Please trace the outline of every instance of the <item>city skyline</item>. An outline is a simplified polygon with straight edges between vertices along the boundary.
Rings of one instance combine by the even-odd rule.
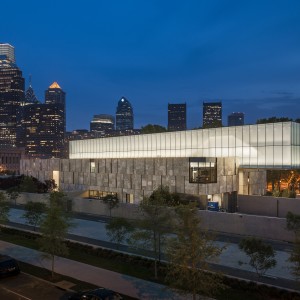
[[[255,123],[257,119],[275,116],[295,118],[299,118],[297,100],[300,100],[300,61],[299,22],[298,17],[300,5],[297,1],[254,1],[250,3],[215,1],[204,2],[190,1],[184,5],[181,1],[141,3],[137,1],[106,3],[91,1],[85,6],[69,5],[67,1],[59,4],[59,11],[55,0],[46,11],[43,5],[36,1],[21,3],[15,8],[9,1],[5,1],[7,9],[14,11],[17,21],[12,23],[10,14],[4,14],[0,21],[0,28],[7,28],[1,34],[1,43],[9,43],[15,47],[16,62],[26,79],[26,90],[29,85],[29,76],[32,75],[32,86],[38,99],[42,99],[44,88],[56,80],[68,94],[67,111],[67,131],[88,127],[93,114],[114,114],[118,100],[123,96],[130,100],[134,110],[136,129],[151,123],[167,127],[168,103],[187,103],[187,129],[202,126],[202,102],[223,102],[223,122],[225,126],[228,114],[239,111],[245,113],[245,124]],[[36,22],[27,23],[28,19],[35,19]],[[53,13],[56,17],[56,22],[52,23]],[[22,23],[26,23],[25,32]]]

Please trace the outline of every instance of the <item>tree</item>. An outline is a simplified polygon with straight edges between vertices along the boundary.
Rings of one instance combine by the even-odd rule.
[[[166,243],[166,237],[170,232],[173,224],[171,215],[171,211],[168,205],[170,199],[168,189],[163,187],[159,187],[158,189],[154,191],[150,197],[143,199],[140,203],[140,209],[143,215],[142,219],[138,221],[137,226],[138,228],[131,234],[130,241],[133,245],[142,246],[146,249],[152,249],[154,256],[154,275],[156,279],[158,276],[158,262],[160,262],[162,249]]]
[[[279,122],[288,122],[293,120],[287,117],[279,117],[279,118],[274,116],[272,117],[260,119],[259,118],[256,122],[256,124],[259,124],[274,123]]]
[[[126,241],[129,236],[129,235],[134,229],[133,225],[129,221],[124,218],[113,218],[106,224],[106,228],[107,234],[110,239],[111,242],[116,242],[118,245],[118,249],[120,244],[124,241]]]
[[[176,237],[170,239],[167,249],[167,254],[170,262],[167,271],[166,280],[172,288],[180,289],[184,293],[190,293],[193,295],[193,299],[196,299],[198,293],[203,293],[207,295],[212,294],[222,287],[224,287],[219,276],[207,272],[209,269],[208,260],[212,260],[218,257],[223,249],[215,245],[214,242],[213,236],[201,227],[201,220],[197,214],[197,209],[194,203],[184,206],[182,205],[177,208],[176,207],[177,223],[175,230]]]
[[[48,179],[50,180],[45,180],[45,184],[48,192],[52,192],[56,190],[57,188],[57,184],[56,184],[54,179]]]
[[[8,220],[10,207],[9,206],[9,202],[8,202],[6,197],[4,193],[2,192],[0,192],[0,223],[3,224],[7,222]]]
[[[166,132],[167,131],[165,127],[159,125],[151,124],[147,124],[149,125],[143,126],[141,128],[141,134],[145,134],[156,133]]]
[[[249,238],[245,238],[241,240],[239,244],[239,248],[247,254],[250,258],[249,264],[254,268],[258,276],[260,277],[264,275],[268,269],[275,267],[277,262],[274,258],[276,253],[271,245],[265,243],[260,239],[252,237]]]
[[[111,215],[112,209],[117,208],[119,204],[119,200],[117,196],[113,194],[107,194],[103,199],[103,201],[107,206],[109,210],[110,214],[110,218],[112,217],[112,213]]]
[[[20,193],[17,187],[10,187],[10,188],[6,190],[7,197],[8,197],[10,201],[14,202],[15,206],[16,204],[17,198],[19,197]]]
[[[42,223],[40,227],[41,234],[41,238],[39,240],[40,250],[44,252],[46,257],[51,259],[52,263],[52,278],[54,275],[54,269],[55,257],[61,255],[68,255],[68,249],[65,243],[65,238],[71,225],[70,218],[66,211],[64,207],[64,203],[66,202],[66,197],[64,193],[60,192],[52,192],[50,195],[50,204]]]
[[[38,192],[38,188],[35,181],[34,180],[32,176],[25,176],[22,181],[20,185],[20,190],[21,192],[36,193]]]
[[[293,231],[294,231],[295,235],[297,235],[300,229],[300,215],[294,214],[292,212],[288,212],[286,216],[287,228],[288,230]]]
[[[45,203],[39,202],[34,202],[30,201],[26,203],[24,209],[25,209],[25,213],[23,215],[23,219],[24,217],[27,221],[26,223],[30,224],[30,225],[34,226],[34,231],[36,230],[36,226],[40,224],[41,224],[42,220],[47,208]]]

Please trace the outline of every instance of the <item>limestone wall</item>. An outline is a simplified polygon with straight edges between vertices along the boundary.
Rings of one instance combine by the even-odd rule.
[[[125,202],[127,193],[133,195],[134,202],[139,203],[145,196],[149,196],[155,189],[161,185],[165,185],[169,187],[170,191],[185,194],[197,196],[211,194],[218,194],[228,192],[237,191],[238,187],[237,162],[235,158],[217,158],[217,183],[203,184],[189,183],[189,158],[159,158],[95,159],[95,172],[90,172],[90,159],[50,159],[46,160],[36,159],[26,159],[21,161],[21,173],[27,175],[32,175],[42,181],[53,178],[53,171],[59,171],[59,187],[65,191],[83,190],[93,189],[102,191],[117,192],[120,200]]]

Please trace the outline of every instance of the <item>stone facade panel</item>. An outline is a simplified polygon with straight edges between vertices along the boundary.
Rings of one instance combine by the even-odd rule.
[[[116,174],[108,174],[109,176],[109,187],[114,188],[118,187],[116,185]]]
[[[176,184],[176,192],[179,193],[185,193],[184,187],[185,177],[183,176],[175,176]]]
[[[124,174],[123,177],[123,187],[127,189],[131,189],[133,188],[132,185],[132,180],[131,176],[133,175],[128,174]]]
[[[152,185],[153,189],[154,190],[155,190],[161,186],[162,184],[162,176],[157,175],[153,175],[152,178],[153,187]]]
[[[110,159],[105,159],[105,173],[112,173],[112,160]]]
[[[154,160],[152,158],[148,158],[146,159],[145,160],[145,173],[148,175],[154,175]]]
[[[143,176],[134,174],[133,176],[132,174],[133,189],[138,190],[140,190],[142,185],[142,177]]]
[[[155,175],[166,175],[166,159],[164,158],[156,158],[154,159],[155,165]]]
[[[139,158],[134,160],[134,171],[133,169],[134,174],[138,174],[141,175],[145,174],[145,168],[144,159]]]
[[[126,159],[126,168],[125,173],[128,174],[134,174],[134,166],[133,168],[134,164],[134,160],[129,158],[130,159]]]
[[[105,167],[106,163],[105,165],[106,160],[104,159],[99,159],[98,162],[98,172],[103,174],[104,172],[105,174],[106,169]]]
[[[112,159],[111,162],[112,162],[112,166],[111,173],[116,174],[118,173],[118,159]]]
[[[126,172],[127,170],[127,163],[128,159],[119,159],[118,164],[118,173],[121,174],[131,174]]]

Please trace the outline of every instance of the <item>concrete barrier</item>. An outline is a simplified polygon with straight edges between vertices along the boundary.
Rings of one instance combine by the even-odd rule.
[[[300,198],[289,198],[266,196],[244,195],[238,195],[238,199],[237,203],[238,207],[238,212],[248,214],[276,217],[285,218],[288,211],[290,211],[296,214],[300,214]]]
[[[286,227],[286,219],[282,218],[262,216],[250,215],[235,213],[228,213],[208,211],[199,211],[199,216],[201,217],[204,228],[217,232],[240,235],[243,236],[255,236],[261,238],[281,241],[294,242],[294,233],[287,230]]]

